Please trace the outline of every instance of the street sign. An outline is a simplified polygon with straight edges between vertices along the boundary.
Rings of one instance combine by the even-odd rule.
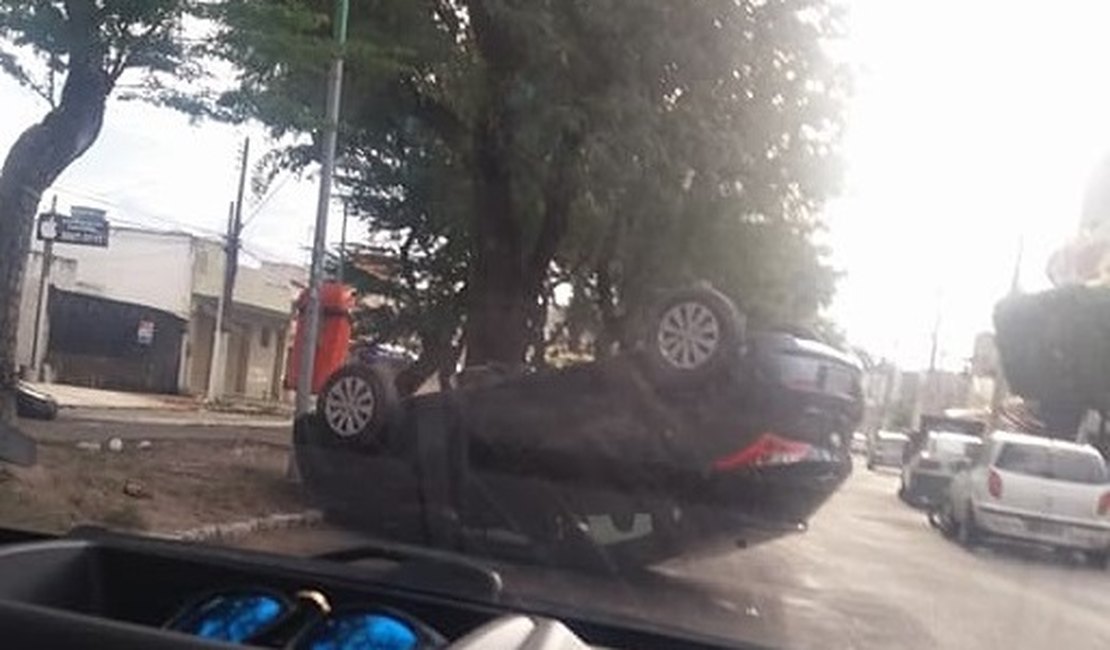
[[[153,343],[155,332],[155,324],[152,320],[144,319],[139,321],[137,329],[137,340],[140,345],[149,346]]]
[[[55,243],[102,247],[108,247],[110,226],[103,211],[90,208],[82,208],[74,206],[71,216],[55,213],[46,213],[39,216],[37,235],[38,239]]]

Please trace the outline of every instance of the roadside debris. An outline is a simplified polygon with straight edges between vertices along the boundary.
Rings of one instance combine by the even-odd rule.
[[[134,498],[151,498],[149,493],[141,482],[135,479],[126,479],[123,486],[123,493],[128,496]]]

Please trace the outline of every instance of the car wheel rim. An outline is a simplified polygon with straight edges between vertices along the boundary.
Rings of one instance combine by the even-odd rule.
[[[369,382],[359,377],[347,376],[340,379],[332,386],[325,397],[325,417],[330,428],[338,435],[343,438],[354,436],[363,430],[370,421],[374,413],[375,403],[373,389]]]
[[[695,369],[707,363],[715,354],[720,342],[720,325],[717,317],[712,310],[697,302],[682,302],[671,307],[662,315],[657,334],[658,351],[664,360],[674,367],[685,370]]]

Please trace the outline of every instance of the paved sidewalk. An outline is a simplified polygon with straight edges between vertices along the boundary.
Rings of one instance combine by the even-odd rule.
[[[34,389],[54,397],[60,407],[59,419],[68,420],[129,423],[174,427],[232,427],[255,428],[290,428],[292,419],[287,412],[267,413],[256,409],[236,409],[223,404],[209,410],[199,401],[191,397],[123,392],[57,384],[30,383]]]
[[[34,389],[52,396],[62,408],[118,409],[196,410],[200,404],[192,398],[176,396],[125,392],[98,389],[54,383],[41,383],[25,382]]]
[[[67,408],[59,412],[59,420],[66,420],[127,423],[174,427],[229,427],[290,429],[292,425],[292,418],[284,416],[254,415],[201,410],[159,409],[87,408]]]

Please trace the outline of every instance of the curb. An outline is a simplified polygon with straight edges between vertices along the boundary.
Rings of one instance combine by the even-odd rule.
[[[255,533],[313,527],[323,522],[323,513],[317,510],[307,510],[299,513],[280,513],[239,521],[205,525],[191,529],[165,534],[165,538],[179,541],[204,542],[219,540],[232,540],[248,536]]]
[[[133,425],[158,426],[189,428],[213,428],[280,429],[291,428],[294,420],[254,420],[244,419],[237,421],[233,419],[186,419],[178,418],[140,415],[128,418],[120,417],[100,417],[84,414],[77,416],[70,415],[58,419],[70,422],[118,423]]]

